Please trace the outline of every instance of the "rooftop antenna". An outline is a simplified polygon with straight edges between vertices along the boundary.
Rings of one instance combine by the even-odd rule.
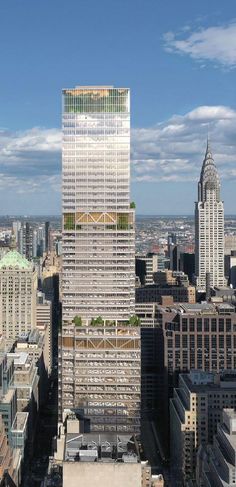
[[[210,125],[208,122],[207,127],[207,152],[211,152],[210,141]]]

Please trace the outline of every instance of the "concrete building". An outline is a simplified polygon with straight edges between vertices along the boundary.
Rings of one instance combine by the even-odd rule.
[[[7,360],[9,361],[14,360],[14,375],[13,384],[16,390],[17,396],[17,417],[14,422],[15,426],[13,427],[18,443],[17,449],[20,443],[22,444],[22,448],[25,447],[26,437],[26,431],[24,431],[24,420],[27,424],[27,429],[30,447],[33,448],[34,437],[36,432],[36,428],[39,403],[39,380],[38,369],[26,352],[16,352],[7,354]],[[27,418],[26,419],[22,413],[27,414]],[[22,432],[22,427],[23,429],[23,435]]]
[[[129,89],[103,86],[99,87],[82,86],[63,90],[63,226],[62,238],[63,252],[62,275],[62,330],[59,357],[59,414],[62,418],[63,409],[69,407],[80,412],[87,421],[92,431],[140,432],[140,332],[135,319],[135,249],[134,210],[130,202],[130,96]],[[132,316],[135,322],[133,327],[129,321]]]
[[[168,399],[172,396],[173,388],[178,386],[178,379],[179,373],[197,369],[204,371],[220,372],[226,370],[236,369],[236,318],[235,307],[228,303],[217,303],[215,305],[207,303],[199,304],[178,303],[172,303],[160,305],[152,303],[136,303],[136,315],[140,318],[141,328],[141,362],[142,372],[141,377],[142,399],[142,413],[157,420],[161,418],[161,422],[158,426],[159,432],[163,427],[163,441],[167,437],[166,433],[168,426]]]
[[[219,372],[223,370],[229,370],[236,369],[236,315],[234,306],[227,303],[221,303],[217,305],[209,304],[191,304],[183,303],[178,305],[157,307],[157,319],[158,319],[164,334],[164,354],[165,366],[171,375],[179,371],[187,371],[194,369]]]
[[[165,269],[167,270],[162,271],[164,270],[159,271],[154,274],[154,278],[155,284],[159,285],[160,286],[168,285],[173,286],[178,286],[176,285],[188,287],[189,285],[189,281],[188,276],[181,271],[171,270],[169,270]]]
[[[231,253],[231,251],[236,251],[236,235],[225,235],[225,247],[224,251],[225,255],[230,255]]]
[[[213,445],[208,445],[203,455],[201,451],[201,457],[203,457],[203,463],[200,467],[199,476],[197,479],[197,483],[198,487],[234,487],[236,483],[236,411],[233,409],[223,409],[222,422],[218,423],[217,432],[214,438]]]
[[[14,361],[14,379],[13,384],[17,391],[17,411],[20,412],[27,410],[29,406],[31,401],[36,405],[36,409],[38,409],[38,385],[39,379],[37,373],[37,369],[34,363],[30,359],[28,354],[24,352],[7,353],[7,361]]]
[[[11,441],[14,453],[16,451],[20,452],[20,462],[21,464],[25,457],[26,440],[27,441],[28,439],[30,447],[32,448],[33,444],[31,441],[30,434],[33,432],[28,427],[29,412],[17,412],[11,429],[12,440]]]
[[[63,463],[63,486],[70,487],[78,487],[79,484],[84,487],[92,487],[94,483],[95,478],[97,485],[108,485],[112,482],[113,487],[119,487],[123,485],[127,487],[144,487],[153,485],[147,480],[147,471],[150,478],[151,476],[150,471],[150,467],[137,462],[137,460],[128,457],[128,461],[114,462],[109,463],[104,461],[98,462],[91,461],[71,462],[68,461]],[[78,484],[78,479],[80,480]]]
[[[18,487],[20,483],[20,451],[14,449],[10,447],[5,431],[4,423],[0,414],[0,481],[1,485],[6,475],[9,476],[11,481],[12,481],[12,485]]]
[[[222,303],[226,303],[233,304],[235,307],[236,299],[236,291],[231,287],[225,287],[221,288],[215,288],[211,289],[211,301],[213,304]]]
[[[47,366],[48,376],[51,372],[52,363],[53,359],[53,339],[52,320],[53,302],[45,299],[45,294],[38,291],[37,295],[36,318],[36,326],[38,330],[42,332],[45,336],[44,344],[46,357],[45,363]]]
[[[195,205],[195,268],[196,284],[199,289],[206,290],[206,277],[208,274],[209,283],[211,287],[217,286],[221,287],[227,284],[224,275],[224,205],[220,198],[220,180],[210,149],[208,142],[205,156],[202,167],[200,178],[198,185],[198,201]]]
[[[172,473],[176,481],[176,487],[185,483],[191,479],[195,481],[197,452],[198,448],[213,442],[213,438],[217,431],[217,424],[222,421],[223,409],[229,407],[236,408],[236,371],[225,371],[220,374],[197,371],[192,371],[188,374],[179,375],[179,387],[174,390],[174,397],[170,401],[170,436]],[[225,485],[215,483],[214,486],[221,485]]]
[[[17,341],[15,349],[15,353],[23,352],[28,354],[30,362],[37,366],[37,371],[39,378],[39,383],[38,387],[39,393],[39,406],[42,406],[45,402],[47,398],[48,379],[51,372],[52,363],[51,362],[51,355],[50,346],[48,324],[39,326],[30,333],[26,335],[21,336]]]
[[[61,371],[59,378],[59,400],[62,406],[62,410],[67,409],[75,410],[86,419],[89,431],[100,432],[140,433],[140,386],[141,378],[140,361],[140,330],[139,326],[121,325],[107,321],[106,323],[89,327],[85,326],[68,325],[62,331],[59,352],[59,367]]]
[[[136,296],[136,303],[156,303],[161,304],[163,296],[170,296],[173,302],[180,303],[196,303],[196,290],[194,286],[172,285],[168,284],[160,285],[152,285],[141,287],[136,288],[135,292]]]
[[[37,414],[38,381],[37,370],[34,364],[30,362],[26,353],[17,354],[11,353],[7,353],[1,349],[11,349],[10,341],[2,338],[1,342],[0,361],[0,415],[4,424],[4,428],[9,446],[12,450],[13,454],[15,475],[14,476],[17,487],[19,485],[21,473],[21,467],[24,457],[27,439],[29,439],[28,445],[29,449],[28,456],[32,451],[32,447],[36,424]],[[14,484],[9,483],[9,486]]]
[[[54,457],[54,466],[62,465],[63,473],[63,486],[70,487],[74,487],[80,485],[85,487],[94,485],[94,478],[98,485],[113,485],[117,487],[125,486],[126,487],[163,487],[164,483],[161,475],[152,477],[151,472],[151,468],[147,462],[142,460],[140,454],[140,449],[135,437],[129,434],[103,433],[98,434],[92,433],[82,433],[80,422],[69,415],[63,425],[59,425],[59,430],[57,442],[57,447]]]
[[[137,315],[140,320],[140,326],[144,328],[151,327],[155,327],[153,326],[158,325],[157,316],[156,318],[157,303],[149,302],[137,302],[135,306],[135,311],[136,317]]]
[[[49,334],[48,325],[46,324],[44,325],[40,325],[29,333],[30,334],[21,335],[16,343],[16,353],[21,352],[26,352],[29,356],[33,363],[38,365],[42,361],[44,365],[43,366],[47,372],[47,375],[49,375],[51,368],[51,359],[49,347]]]
[[[19,337],[22,333],[26,333],[32,330],[36,325],[36,302],[37,280],[37,274],[32,264],[15,250],[11,250],[0,261],[0,333],[7,338],[15,337]]]
[[[13,233],[16,244],[18,243],[19,233],[19,232],[21,228],[21,221],[17,220],[18,221],[13,221],[12,224],[12,233]]]
[[[31,402],[31,398],[29,393],[22,404],[21,397],[21,392],[28,389],[27,381],[29,380],[27,376],[25,383],[19,382],[19,377],[15,376],[14,359],[11,354],[1,353],[0,356],[0,381],[1,385],[0,394],[0,414],[3,420],[5,430],[9,443],[12,448],[20,448],[21,460],[23,459],[24,455],[25,442],[27,437],[28,427],[28,422],[29,412],[23,412],[23,409],[28,409],[30,412]],[[21,438],[21,448],[19,445],[18,438]],[[17,393],[19,390],[19,402]],[[29,434],[33,434],[32,429]],[[20,360],[16,358],[16,362]]]
[[[228,303],[208,304],[190,304],[186,303],[178,304],[173,303],[168,305],[157,305],[155,313],[155,325],[153,329],[149,328],[142,329],[142,361],[144,357],[144,352],[150,356],[150,362],[146,359],[145,372],[142,376],[142,385],[145,385],[146,399],[144,394],[142,400],[147,405],[156,404],[156,418],[158,422],[158,430],[163,432],[163,447],[167,447],[169,416],[169,399],[173,394],[173,388],[178,386],[178,377],[181,372],[188,372],[192,369],[197,369],[205,371],[219,372],[225,370],[229,371],[236,368],[236,319],[235,308]]]
[[[0,413],[4,422],[5,430],[10,445],[12,445],[12,437],[11,430],[17,411],[17,394],[16,389],[14,386],[14,364],[13,360],[7,361],[7,357],[6,353],[0,353],[0,385],[1,383],[0,392]]]

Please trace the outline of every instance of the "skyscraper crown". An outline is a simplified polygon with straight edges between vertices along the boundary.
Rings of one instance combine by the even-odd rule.
[[[205,156],[202,167],[201,171],[200,180],[198,186],[198,201],[206,201],[208,191],[215,191],[216,201],[220,201],[220,181],[217,169],[214,162],[210,147],[209,140],[207,140],[207,144]]]

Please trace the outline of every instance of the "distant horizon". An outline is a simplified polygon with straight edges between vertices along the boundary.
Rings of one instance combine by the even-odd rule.
[[[27,214],[29,215],[21,214],[0,214],[0,218],[29,218],[38,217],[36,218],[43,217],[62,217],[62,214]],[[148,214],[145,213],[141,214],[142,213],[134,215],[137,217],[177,217],[190,218],[188,217],[194,218],[194,213],[192,214],[176,213],[170,213],[166,214],[162,213],[158,214]],[[236,213],[228,213],[224,215],[225,219],[227,217],[235,217],[236,219]]]

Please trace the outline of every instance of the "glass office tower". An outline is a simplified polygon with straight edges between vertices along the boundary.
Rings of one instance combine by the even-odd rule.
[[[134,212],[130,208],[130,97],[128,89],[118,89],[111,87],[78,87],[63,90],[64,105],[63,116],[63,267],[62,287],[63,291],[63,320],[72,320],[76,314],[85,319],[90,319],[97,316],[114,319],[125,319],[134,313],[134,285],[135,281],[134,260]]]
[[[97,87],[81,86],[73,89],[63,89],[63,254],[62,277],[62,316],[63,320],[59,356],[59,412],[62,417],[63,410],[69,408],[80,412],[82,417],[88,419],[91,431],[117,431],[138,432],[140,419],[140,331],[130,318],[135,314],[135,254],[134,209],[130,208],[130,147],[130,94],[128,89],[108,86]]]

